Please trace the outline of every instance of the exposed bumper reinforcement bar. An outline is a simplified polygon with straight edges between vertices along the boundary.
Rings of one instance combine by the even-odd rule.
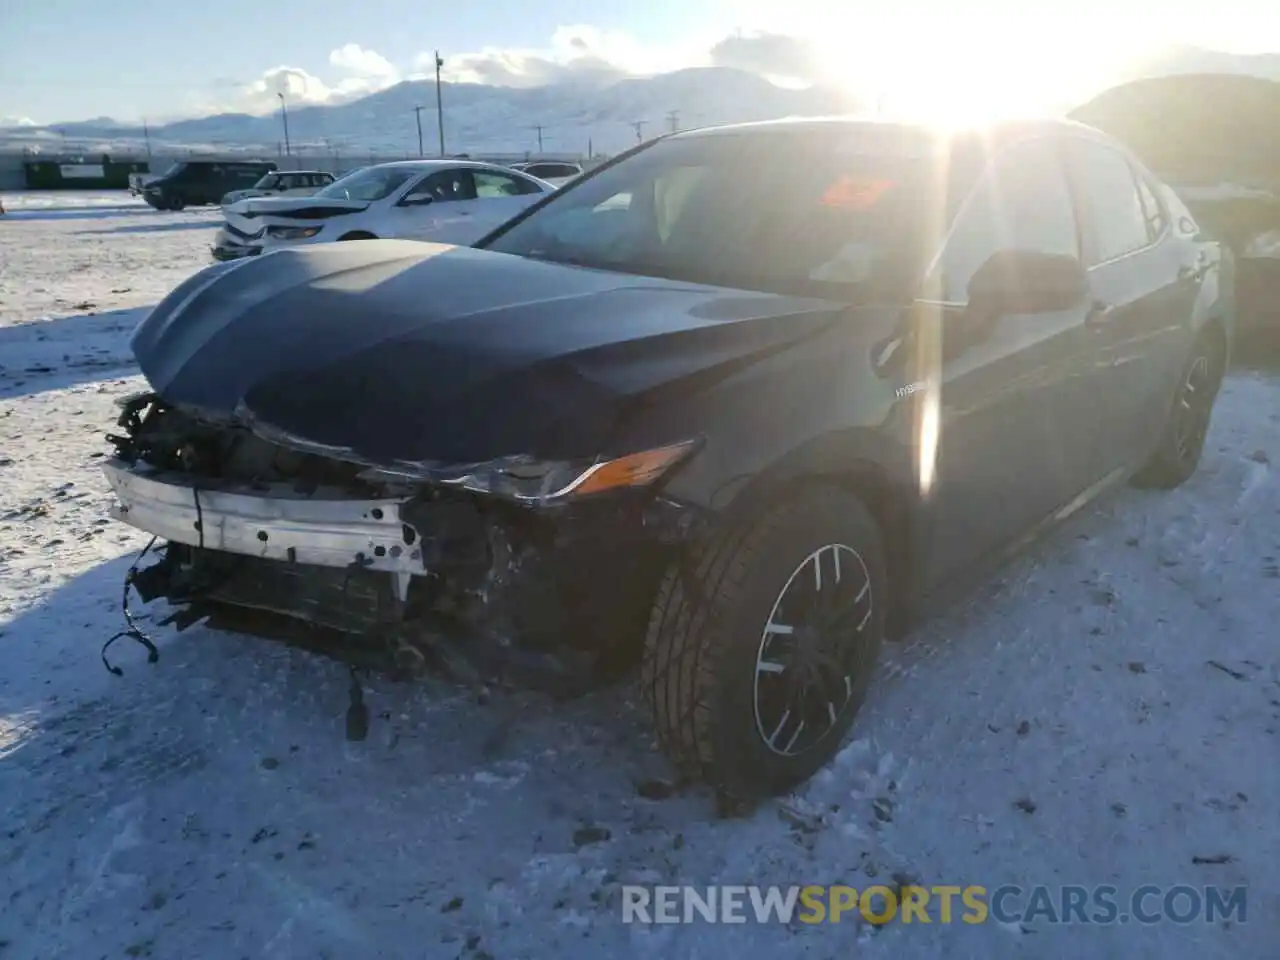
[[[361,500],[301,496],[287,489],[268,496],[192,487],[187,477],[162,473],[113,458],[102,466],[118,500],[110,516],[138,529],[176,543],[240,555],[335,568],[359,567],[403,575],[425,573],[418,533],[400,518],[403,499]]]

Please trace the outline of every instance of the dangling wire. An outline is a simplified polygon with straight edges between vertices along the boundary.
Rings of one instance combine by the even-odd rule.
[[[153,641],[138,626],[129,609],[129,592],[139,571],[139,566],[147,555],[158,538],[153,536],[137,557],[125,575],[121,599],[121,607],[127,628],[108,639],[101,649],[101,658],[104,665],[109,672],[117,676],[123,676],[123,670],[108,661],[106,654],[113,643],[122,638],[130,638],[146,648],[148,652],[148,663],[156,663],[159,658],[158,649]]]

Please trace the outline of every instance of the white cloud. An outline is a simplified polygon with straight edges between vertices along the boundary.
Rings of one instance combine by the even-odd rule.
[[[289,102],[322,103],[332,98],[334,92],[324,81],[300,68],[282,65],[267,70],[257,79],[246,85],[239,94],[247,112],[263,112],[275,108],[278,102],[278,94],[283,94]]]
[[[532,87],[573,80],[605,81],[698,65],[706,61],[706,47],[698,45],[646,47],[627,34],[579,24],[558,27],[545,48],[485,48],[477,52],[443,55],[442,78],[448,81],[512,87]],[[434,74],[433,52],[428,51],[418,57],[414,67],[424,76]]]
[[[443,52],[442,78],[447,81],[525,88],[575,80],[602,83],[696,66],[720,65],[758,73],[780,82],[812,82],[820,76],[809,41],[778,32],[728,36],[721,34],[687,38],[684,42],[645,45],[626,33],[580,24],[557,27],[546,46],[535,48],[485,48],[477,52]],[[235,93],[193,105],[196,114],[232,111],[263,115],[279,108],[279,94],[283,93],[290,106],[340,103],[384,89],[402,80],[434,77],[434,51],[423,51],[406,70],[375,51],[352,42],[330,51],[323,75],[295,65],[274,66],[248,82],[225,82]]]
[[[326,80],[301,67],[282,65],[270,68],[248,83],[236,84],[237,89],[230,101],[200,107],[203,113],[230,111],[263,114],[279,108],[279,94],[283,94],[289,104],[312,105],[342,102],[372,93],[399,82],[403,78],[396,66],[376,51],[364,48],[354,42],[330,51],[328,63],[336,75]]]
[[[793,82],[814,82],[824,79],[827,73],[822,55],[810,40],[790,35],[770,32],[759,32],[747,35],[741,33],[723,38],[710,49],[710,60],[714,65],[742,70]]]
[[[392,78],[397,76],[398,72],[395,66],[384,57],[373,50],[367,50],[354,43],[349,43],[329,53],[329,64],[357,77],[370,78]]]
[[[36,122],[30,118],[25,116],[6,116],[0,115],[0,128],[11,128],[37,126]]]

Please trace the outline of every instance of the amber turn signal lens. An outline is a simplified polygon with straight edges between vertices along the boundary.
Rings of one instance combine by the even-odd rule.
[[[682,443],[632,454],[596,465],[586,472],[567,492],[574,496],[598,493],[608,490],[627,487],[645,486],[655,481],[691,451],[694,441],[687,441]]]

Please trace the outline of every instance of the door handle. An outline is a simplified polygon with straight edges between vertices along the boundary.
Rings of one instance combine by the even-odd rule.
[[[1095,327],[1104,325],[1110,320],[1115,308],[1110,304],[1100,300],[1094,300],[1087,313],[1084,321],[1086,326]]]

